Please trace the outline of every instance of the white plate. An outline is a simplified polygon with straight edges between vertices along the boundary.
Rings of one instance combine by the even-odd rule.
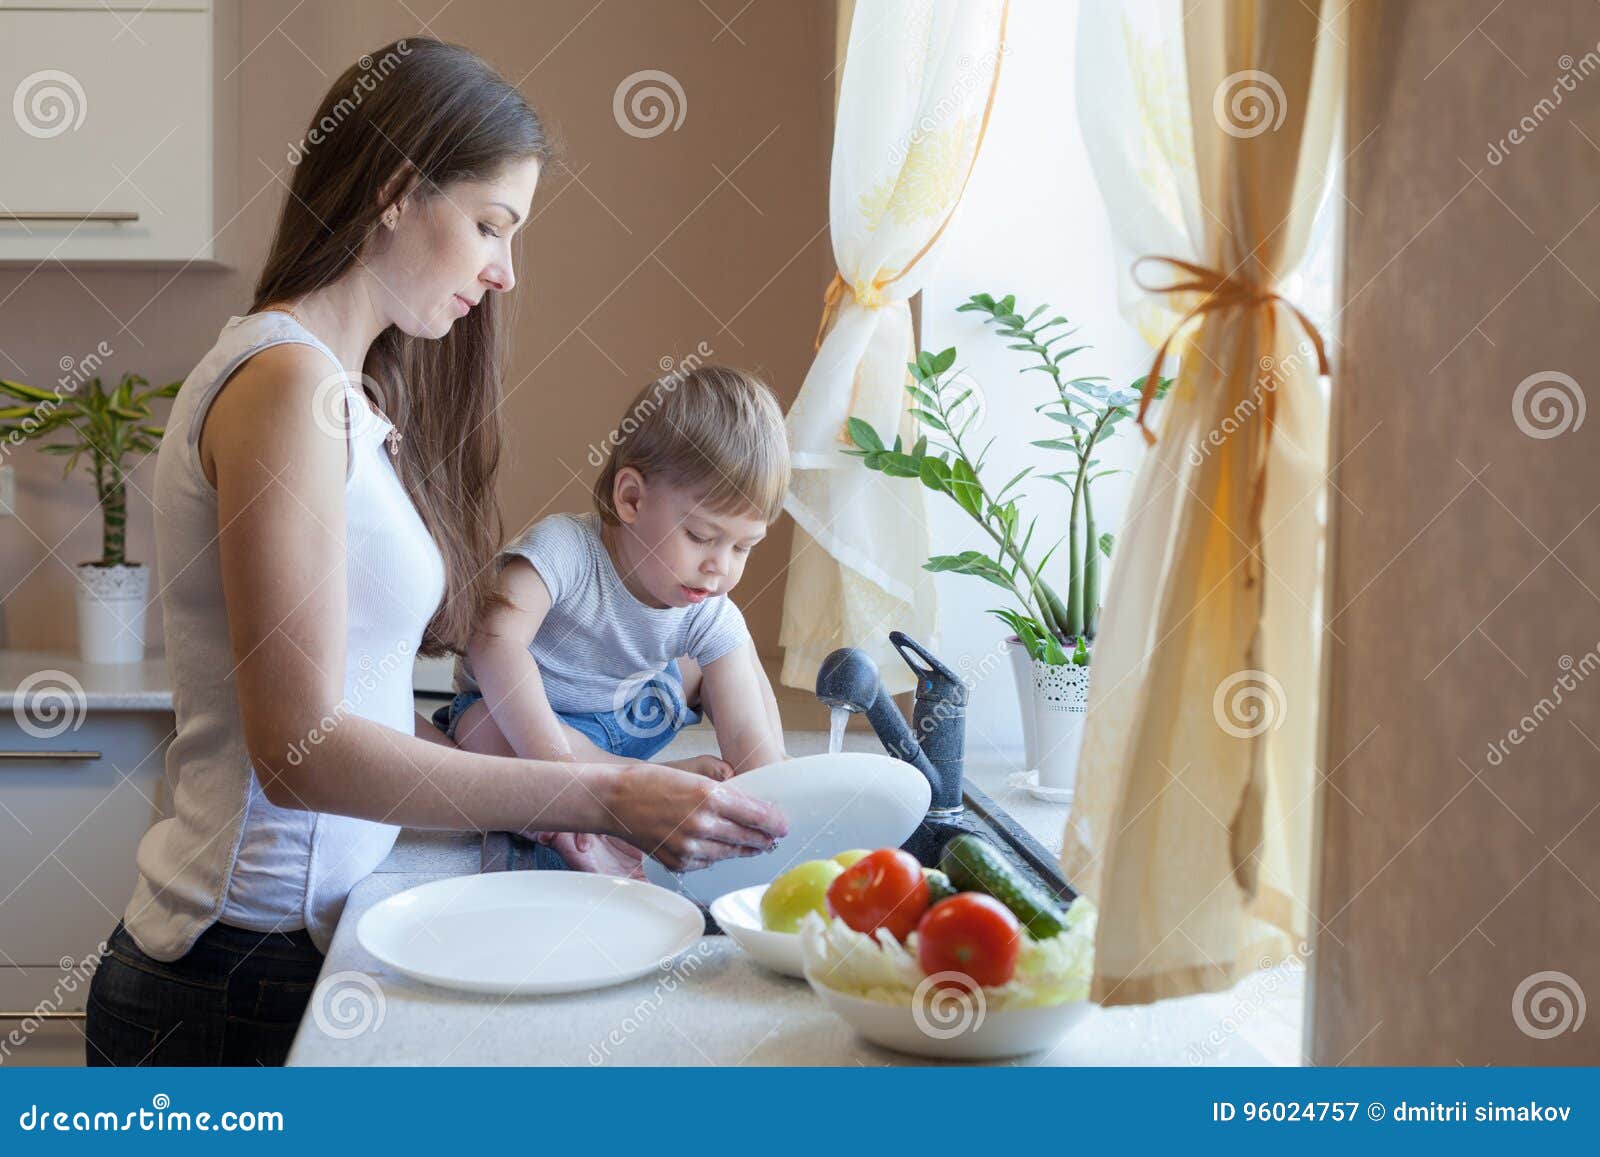
[[[702,913],[682,897],[638,880],[560,871],[510,871],[450,878],[421,885],[385,899],[364,913],[356,927],[360,946],[383,963],[412,978],[445,987],[483,993],[544,994],[570,992],[616,984],[649,973],[695,943],[705,930]]]
[[[848,849],[898,847],[916,830],[931,802],[931,788],[925,776],[912,765],[884,755],[846,752],[811,756],[777,763],[747,772],[727,782],[753,797],[779,805],[788,823],[788,834],[770,854],[726,859],[694,872],[677,875],[649,856],[643,863],[649,881],[677,891],[704,905],[734,890],[771,882],[785,870],[803,861],[828,858]]]
[[[766,930],[762,926],[760,902],[769,885],[757,885],[723,895],[710,905],[710,913],[725,933],[757,962],[781,974],[799,979],[804,979],[803,956],[799,934]]]
[[[902,1053],[944,1060],[991,1060],[1031,1054],[1053,1048],[1093,1007],[1089,1001],[1072,1001],[1041,1007],[996,1010],[984,1008],[978,996],[955,988],[947,996],[931,998],[938,1003],[915,1009],[909,1001],[903,1005],[878,1002],[833,990],[809,975],[805,978],[824,1003],[868,1041]]]

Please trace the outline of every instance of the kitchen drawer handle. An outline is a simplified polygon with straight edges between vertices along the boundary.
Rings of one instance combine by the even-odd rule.
[[[98,760],[104,755],[101,751],[81,750],[40,749],[42,750],[0,750],[0,761],[25,761],[48,760],[73,761]]]
[[[83,212],[47,210],[43,211],[0,211],[0,221],[29,222],[76,222],[93,221],[130,222],[139,220],[139,213],[135,211],[97,211]]]
[[[27,1020],[31,1019],[44,1020],[86,1020],[86,1012],[80,1011],[40,1011],[36,1010],[22,1011],[8,1011],[0,1010],[0,1021]]]

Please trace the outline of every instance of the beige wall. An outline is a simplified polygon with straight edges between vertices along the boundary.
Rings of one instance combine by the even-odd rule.
[[[682,358],[704,340],[718,359],[762,371],[787,405],[808,366],[821,291],[832,271],[826,228],[834,28],[831,2],[711,3],[727,26],[701,4],[621,0],[501,0],[314,2],[249,0],[240,12],[237,174],[243,204],[227,240],[245,258],[237,271],[0,268],[0,376],[50,385],[62,356],[82,357],[107,339],[118,353],[106,363],[112,379],[129,369],[157,382],[186,376],[228,316],[244,311],[282,199],[287,155],[333,78],[363,52],[432,24],[431,33],[475,48],[513,80],[559,132],[569,166],[546,174],[523,242],[505,420],[510,435],[500,494],[510,530],[544,510],[584,510],[593,469],[585,457],[665,357]],[[28,448],[16,454],[19,519],[0,519],[0,646],[69,649],[75,645],[72,565],[99,556],[99,521],[88,476],[61,482],[60,461]],[[645,68],[669,72],[685,89],[687,112],[680,129],[647,140],[626,135],[612,117],[612,95],[623,78]],[[750,561],[740,598],[763,653],[775,653],[789,534],[787,519]],[[150,502],[133,495],[128,557],[153,562]],[[148,494],[155,464],[146,462],[133,479]],[[147,629],[153,647],[162,645],[158,612]]]
[[[1519,429],[1513,396],[1530,375],[1569,373],[1591,404],[1600,400],[1594,357],[1600,271],[1600,78],[1593,73],[1537,115],[1565,69],[1600,42],[1600,13],[1585,0],[1541,2],[1537,21],[1512,5],[1359,2],[1352,42],[1345,295],[1335,409],[1330,666],[1318,936],[1312,974],[1310,1057],[1322,1064],[1591,1064],[1599,1060],[1600,942],[1600,608],[1600,421],[1539,438]],[[1522,1022],[1537,1030],[1535,989],[1587,1001],[1587,1024],[1542,1040],[1519,1027],[1512,1000],[1523,985]],[[1543,122],[1496,165],[1486,155],[1527,114]]]

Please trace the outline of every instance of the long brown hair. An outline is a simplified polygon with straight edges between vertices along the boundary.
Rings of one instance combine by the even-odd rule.
[[[490,180],[508,163],[534,158],[545,161],[556,152],[543,123],[513,85],[466,48],[421,36],[393,42],[363,57],[336,80],[323,99],[303,141],[289,151],[294,172],[268,258],[256,285],[252,312],[332,283],[358,261],[385,208],[410,194],[432,198],[454,180]],[[418,652],[429,657],[464,650],[473,621],[493,599],[493,563],[504,531],[495,488],[501,445],[498,412],[506,347],[500,294],[490,293],[440,340],[413,338],[391,325],[372,343],[362,371],[380,394],[379,403],[403,430],[396,470],[444,558],[446,581],[442,603],[426,629]],[[379,198],[396,176],[386,205]]]

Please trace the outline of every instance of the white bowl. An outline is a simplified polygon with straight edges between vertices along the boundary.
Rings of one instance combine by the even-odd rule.
[[[1043,1051],[1054,1047],[1093,1007],[1089,1001],[1073,1001],[1047,1006],[1010,1009],[986,1009],[978,994],[957,988],[934,993],[923,1007],[877,1002],[831,989],[809,974],[805,978],[824,1003],[868,1041],[899,1052],[942,1060],[963,1061],[1003,1059]]]
[[[721,896],[710,904],[711,915],[726,934],[758,963],[774,971],[793,978],[804,979],[803,958],[799,934],[771,931],[763,928],[760,911],[761,900],[769,885],[762,884],[741,889]]]

